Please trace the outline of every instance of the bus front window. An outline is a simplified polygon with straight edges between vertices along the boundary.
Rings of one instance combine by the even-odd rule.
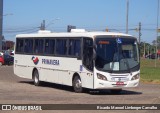
[[[131,38],[125,38],[121,37],[117,38],[108,38],[103,37],[105,38],[96,38],[96,53],[95,66],[98,70],[112,72],[121,72],[125,71],[129,72],[133,70],[137,70],[139,67],[139,55],[138,46],[136,40],[137,39]]]

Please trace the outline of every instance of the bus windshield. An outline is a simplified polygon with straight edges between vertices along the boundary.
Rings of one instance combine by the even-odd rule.
[[[135,38],[125,37],[120,37],[114,38],[104,37],[102,38],[96,38],[95,43],[96,44],[95,47],[96,54],[95,65],[96,68],[101,71],[114,72],[125,72],[123,71],[131,72],[133,69],[134,71],[139,69],[139,51],[137,42]]]

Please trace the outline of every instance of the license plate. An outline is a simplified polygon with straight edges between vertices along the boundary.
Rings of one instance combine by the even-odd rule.
[[[123,82],[121,81],[125,82],[123,81],[128,81],[130,79],[126,78],[116,78],[114,77],[110,79],[113,81]]]
[[[116,85],[121,86],[119,85],[124,85],[124,82],[116,82]]]

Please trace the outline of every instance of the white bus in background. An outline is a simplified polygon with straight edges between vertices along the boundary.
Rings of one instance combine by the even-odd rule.
[[[17,76],[34,80],[34,85],[38,86],[42,80],[43,81],[64,85],[73,86],[75,92],[82,92],[83,88],[96,89],[109,89],[116,93],[120,92],[124,88],[133,87],[137,87],[139,83],[140,77],[140,69],[139,50],[137,42],[137,39],[129,35],[120,33],[104,32],[88,32],[81,30],[79,33],[77,29],[75,32],[67,33],[57,33],[45,32],[45,31],[33,34],[21,34],[16,36],[16,40],[14,62],[14,72]]]

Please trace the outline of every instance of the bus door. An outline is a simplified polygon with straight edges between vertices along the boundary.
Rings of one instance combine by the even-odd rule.
[[[82,87],[84,86],[88,88],[93,88],[93,39],[89,38],[83,38],[83,67],[84,67],[86,71],[83,73],[82,74],[82,79],[81,77],[82,81]]]

